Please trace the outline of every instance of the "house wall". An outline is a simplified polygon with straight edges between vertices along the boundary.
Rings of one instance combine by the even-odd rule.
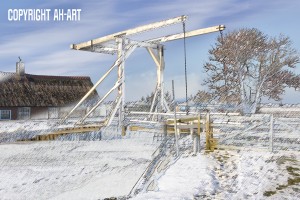
[[[18,108],[16,107],[0,107],[0,110],[11,110],[11,118],[12,120],[16,120],[18,115],[17,116],[18,112]]]
[[[73,107],[30,107],[30,119],[57,119],[62,118],[67,115],[72,108]],[[106,105],[101,105],[92,113],[90,117],[105,117],[110,109],[111,109],[110,106]],[[10,110],[11,112],[11,120],[20,120],[18,117],[19,108],[23,108],[21,107],[0,107],[0,110]],[[83,117],[91,108],[89,107],[87,108],[79,108],[69,117],[72,118],[76,118]]]
[[[48,119],[48,107],[31,107],[30,110],[30,119]],[[10,110],[11,112],[11,120],[18,120],[18,109],[22,107],[0,107],[0,110]]]
[[[82,108],[80,107],[76,109],[69,117],[70,118],[78,118],[82,117],[87,113],[87,109],[86,108]],[[59,118],[63,118],[64,117],[69,113],[72,108],[73,107],[61,107],[59,111]]]
[[[48,119],[49,115],[48,117],[48,107],[31,107],[31,117],[29,118],[34,119]]]
[[[91,113],[90,117],[106,117],[110,110],[111,109],[111,105],[100,105],[100,106],[96,108],[92,114]],[[93,108],[91,107],[87,107],[86,110],[87,113],[89,111]]]
[[[59,117],[59,112],[60,108],[58,107],[49,107],[48,110],[48,119],[58,119]]]

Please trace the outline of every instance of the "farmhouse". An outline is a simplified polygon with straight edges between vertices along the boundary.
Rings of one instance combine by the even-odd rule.
[[[19,61],[16,65],[16,73],[6,72],[0,72],[0,120],[40,119],[57,118],[61,117],[64,113],[68,111],[66,108],[79,101],[93,86],[90,77],[81,76],[76,77],[72,76],[56,76],[34,75],[25,73],[25,67],[23,62]],[[96,90],[89,100],[98,96]]]

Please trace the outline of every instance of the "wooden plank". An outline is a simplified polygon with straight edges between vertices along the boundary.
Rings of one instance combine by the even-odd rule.
[[[149,40],[146,42],[166,42],[175,40],[182,39],[185,37],[187,38],[210,33],[215,32],[217,32],[225,29],[225,26],[223,25],[220,25],[216,26],[205,28],[194,30],[195,31],[186,32],[184,37],[184,33],[182,33],[166,36],[154,39]]]
[[[98,125],[96,126],[92,126],[74,127],[70,127],[56,131],[45,134],[39,135],[37,135],[33,138],[32,139],[36,141],[54,140],[59,136],[68,135],[66,134],[80,133],[84,133],[88,132],[95,131],[99,130],[102,126]]]
[[[167,125],[171,125],[174,124],[174,119],[167,119],[166,122]],[[192,121],[187,121],[179,119],[177,119],[177,123],[191,122]],[[201,119],[200,122],[201,124],[205,124],[205,120],[203,119]],[[192,122],[196,124],[198,123],[198,119],[194,120]]]
[[[198,128],[198,124],[192,124],[180,125],[180,124],[176,126],[180,129],[189,129],[193,128],[194,129]]]
[[[193,117],[189,117],[191,116],[187,117],[180,117],[178,118],[179,122],[186,122],[197,121],[198,119],[198,117],[197,116]]]
[[[187,18],[187,16],[183,15],[181,16],[162,21],[153,23],[146,25],[141,26],[112,34],[102,37],[85,42],[84,42],[77,44],[73,44],[71,45],[71,49],[80,50],[84,48],[90,47],[93,45],[95,45],[113,40],[115,40],[116,37],[119,37],[124,35],[128,36],[129,35],[137,34],[143,32],[148,31],[167,26],[185,21]]]

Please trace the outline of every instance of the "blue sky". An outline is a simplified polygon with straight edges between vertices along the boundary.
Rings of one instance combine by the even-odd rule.
[[[5,0],[0,3],[0,71],[14,71],[18,56],[22,57],[26,67],[26,73],[52,75],[83,75],[90,76],[95,83],[112,64],[116,58],[115,56],[79,51],[69,50],[69,44],[77,43],[100,37],[109,34],[138,26],[182,15],[188,15],[186,26],[187,31],[222,24],[226,25],[225,32],[244,27],[256,28],[271,36],[276,36],[282,33],[290,37],[296,49],[300,52],[300,36],[299,19],[300,0],[225,0],[221,1],[215,0],[104,0],[87,0],[83,1],[75,0],[58,0],[46,1],[30,0],[26,1],[18,0],[11,1]],[[156,72],[154,63],[145,49],[137,49],[126,62],[126,100],[133,100],[150,93],[155,87]],[[213,44],[219,33],[210,34],[187,39],[187,58],[189,95],[202,88],[201,83],[205,77],[202,66],[208,59],[208,51]],[[57,22],[52,21],[46,22],[31,22],[27,21],[15,22],[8,21],[7,16],[8,9],[16,9],[15,8],[48,9],[66,9],[81,8],[81,20],[76,22],[63,21]],[[166,65],[165,78],[165,87],[170,91],[171,79],[175,80],[177,97],[184,98],[184,71],[183,40],[165,43],[165,61]],[[137,37],[152,37],[159,35],[182,32],[182,25],[180,24],[164,29],[160,29]],[[290,103],[300,103],[300,92],[288,89],[283,102]],[[104,94],[115,81],[117,72],[115,72],[98,88],[99,94]],[[300,66],[299,64],[295,72],[300,73]]]

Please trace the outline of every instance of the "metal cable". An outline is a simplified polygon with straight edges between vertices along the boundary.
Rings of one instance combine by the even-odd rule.
[[[186,111],[186,115],[190,114],[189,113],[188,98],[188,92],[187,77],[187,64],[186,59],[187,61],[186,56],[186,36],[185,23],[183,20],[183,32],[184,38],[183,36],[184,46],[184,60],[185,76],[185,82],[186,98],[186,105],[185,109]]]
[[[222,63],[224,72],[224,82],[226,93],[225,102],[227,103],[228,92],[227,79],[227,70],[226,61],[225,63],[226,56],[222,59]],[[224,42],[223,29],[222,31],[221,27],[219,27],[221,40],[221,46],[225,45],[224,44]]]

